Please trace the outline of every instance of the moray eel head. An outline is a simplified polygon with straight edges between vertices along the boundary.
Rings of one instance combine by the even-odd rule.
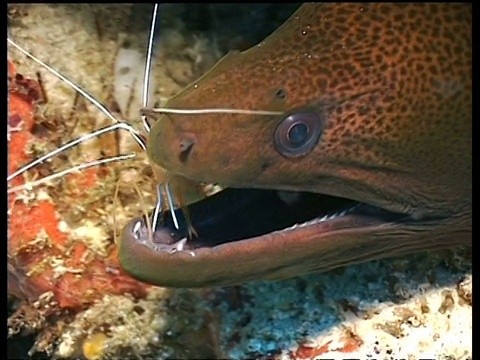
[[[137,278],[152,284],[176,287],[192,287],[235,284],[258,279],[279,279],[375,259],[471,243],[471,201],[472,71],[471,4],[342,4],[304,4],[288,21],[263,42],[244,52],[230,53],[209,72],[169,102],[167,107],[184,109],[223,108],[276,111],[278,115],[239,114],[163,115],[157,119],[149,136],[148,154],[154,166],[160,165],[173,174],[200,182],[217,183],[228,189],[188,207],[198,237],[187,239],[185,223],[176,231],[168,214],[149,241],[144,219],[134,219],[125,227],[120,244],[120,261],[125,270]]]

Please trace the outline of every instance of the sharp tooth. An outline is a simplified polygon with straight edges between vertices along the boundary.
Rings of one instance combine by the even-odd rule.
[[[187,239],[186,237],[182,239],[177,242],[175,248],[172,250],[179,251],[183,251],[185,245],[187,241]]]
[[[141,222],[139,221],[137,221],[134,226],[133,228],[133,232],[137,240],[138,240],[139,236],[139,232],[141,228]]]

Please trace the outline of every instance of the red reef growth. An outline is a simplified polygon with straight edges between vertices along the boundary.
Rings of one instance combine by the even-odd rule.
[[[35,189],[9,193],[8,201],[8,292],[17,297],[34,301],[43,293],[51,292],[59,308],[78,310],[86,307],[106,294],[123,294],[128,293],[138,296],[145,296],[147,285],[138,282],[123,272],[119,265],[116,246],[112,243],[108,249],[108,256],[103,257],[90,251],[84,242],[70,240],[68,232],[61,228],[62,217],[57,210],[54,201],[48,196],[42,196],[40,191]],[[10,175],[31,160],[30,149],[33,143],[37,144],[48,140],[38,138],[32,133],[38,102],[43,100],[38,83],[17,73],[14,64],[8,61],[8,171]],[[98,174],[96,169],[90,169],[78,178],[77,185],[85,190],[95,185]],[[9,188],[25,184],[26,175],[20,175],[9,182]]]

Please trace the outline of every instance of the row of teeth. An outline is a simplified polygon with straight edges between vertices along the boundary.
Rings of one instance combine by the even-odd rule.
[[[309,226],[330,220],[340,216],[343,216],[359,205],[356,206],[338,213],[326,215],[320,219],[314,219],[303,223],[297,224],[283,230],[292,230],[299,227]],[[155,248],[155,250],[159,250],[166,245],[161,245],[155,244],[151,242],[148,236],[141,236],[140,231],[142,227],[142,221],[137,221],[133,228],[133,232],[135,239],[141,243],[150,247]],[[178,251],[182,251],[187,240],[187,238],[183,238],[177,242],[172,246],[173,252]]]
[[[354,206],[343,211],[331,214],[328,214],[323,217],[319,219],[316,218],[312,220],[303,223],[297,224],[283,230],[282,231],[288,230],[292,230],[297,228],[318,224],[339,217],[344,216],[350,213],[360,205],[358,204]]]
[[[143,236],[146,234],[140,234],[142,227],[142,221],[140,220],[134,224],[133,229],[133,233],[137,241],[142,244],[149,247],[156,251],[168,251],[171,253],[179,252],[184,250],[185,245],[188,241],[187,237],[183,238],[172,245],[156,244],[151,241],[149,236]],[[319,219],[314,219],[303,223],[297,224],[280,231],[284,231],[293,230],[297,228],[308,226],[321,223],[327,221],[331,220],[338,217],[344,216],[356,209],[359,205],[358,203],[357,205],[337,213],[332,214],[328,214],[323,217]],[[188,252],[193,256],[195,256],[195,254],[192,250]]]
[[[192,250],[185,250],[185,245],[188,240],[186,236],[172,245],[169,245],[155,244],[148,241],[149,245],[148,246],[154,250],[157,251],[166,251],[170,253],[171,254],[178,252],[186,252],[192,256],[193,257],[197,254]]]

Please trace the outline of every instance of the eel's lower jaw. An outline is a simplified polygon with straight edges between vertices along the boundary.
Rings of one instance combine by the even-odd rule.
[[[188,210],[193,227],[198,236],[189,239],[189,229],[182,211],[177,209],[176,214],[180,226],[178,231],[174,226],[170,213],[163,213],[152,236],[150,237],[146,219],[142,218],[132,220],[125,230],[129,238],[153,251],[172,253],[187,251],[193,256],[200,250],[205,251],[242,241],[261,240],[262,236],[267,236],[272,233],[281,233],[301,231],[308,227],[315,227],[319,234],[342,230],[349,230],[394,223],[414,221],[412,217],[407,214],[396,213],[352,200],[311,193],[283,192],[274,190],[226,189],[200,202],[190,205]]]

